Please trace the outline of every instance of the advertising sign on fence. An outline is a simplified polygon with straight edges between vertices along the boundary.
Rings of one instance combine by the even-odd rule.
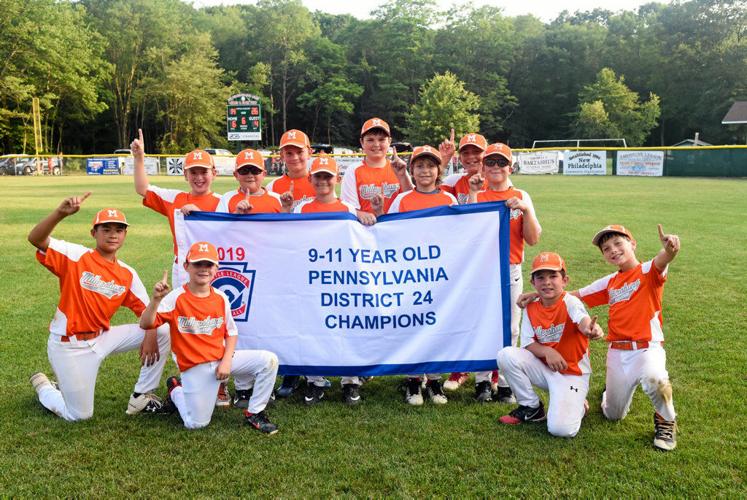
[[[563,171],[563,175],[606,175],[606,151],[566,151]]]
[[[118,159],[120,166],[121,173],[124,175],[134,175],[134,159],[131,155],[126,157],[119,157]],[[148,175],[158,175],[160,164],[158,157],[145,157],[144,162],[145,169]]]
[[[617,151],[617,175],[624,176],[663,176],[664,155],[664,151]]]
[[[183,161],[184,157],[166,157],[166,175],[179,176],[183,175]]]
[[[555,174],[559,172],[559,152],[555,151],[542,151],[540,152],[524,152],[518,153],[517,164],[519,168],[518,172],[522,174]]]
[[[101,159],[92,158],[86,160],[86,171],[87,175],[119,175],[120,173],[118,158],[99,158]]]

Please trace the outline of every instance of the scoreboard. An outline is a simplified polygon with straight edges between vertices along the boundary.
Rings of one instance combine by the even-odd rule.
[[[261,141],[261,106],[259,97],[249,94],[236,94],[228,99],[227,108],[227,138],[231,141]]]

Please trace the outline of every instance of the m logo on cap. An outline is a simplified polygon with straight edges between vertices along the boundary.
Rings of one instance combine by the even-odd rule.
[[[296,137],[296,132],[294,131],[291,131],[287,132],[287,137],[290,139],[295,139]]]
[[[199,251],[202,252],[207,252],[208,250],[208,245],[206,244],[199,244]]]
[[[375,126],[380,126],[381,124],[380,120],[375,118],[374,120],[373,118],[372,125]]]
[[[476,142],[476,134],[469,134],[467,137],[468,142],[472,142],[472,143]]]
[[[542,254],[540,257],[540,261],[543,262],[547,262],[549,260],[549,256],[546,254]]]
[[[202,158],[202,153],[200,152],[194,152],[193,154],[193,158],[196,160],[201,160]]]
[[[329,163],[327,158],[319,158],[319,164],[322,165],[327,165]]]
[[[245,152],[245,159],[253,159],[253,152]]]
[[[107,213],[109,217],[118,217],[118,214],[116,210],[110,210],[112,209],[108,210],[107,209]]]

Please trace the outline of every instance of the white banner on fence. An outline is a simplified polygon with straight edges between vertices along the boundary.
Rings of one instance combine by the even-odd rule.
[[[563,175],[606,175],[606,151],[566,151],[563,167]]]
[[[131,155],[127,157],[119,157],[120,167],[121,173],[124,175],[134,175],[134,159]],[[146,156],[144,160],[144,164],[147,175],[158,175],[160,163],[159,158],[155,157],[148,157]]]
[[[519,173],[524,174],[557,174],[559,171],[559,151],[541,151],[539,152],[521,152],[517,154],[518,157],[517,162],[519,169]]]
[[[278,354],[282,373],[317,375],[375,375],[494,370],[498,348],[510,343],[510,302],[508,262],[509,215],[503,202],[444,207],[382,217],[373,227],[364,227],[349,213],[300,215],[290,214],[261,214],[250,216],[199,212],[187,218],[176,217],[176,233],[181,263],[191,242],[207,240],[218,246],[222,264],[213,284],[228,295],[240,333],[239,348],[265,348]]]
[[[617,151],[617,165],[616,169],[617,175],[624,176],[663,176],[664,151]]]

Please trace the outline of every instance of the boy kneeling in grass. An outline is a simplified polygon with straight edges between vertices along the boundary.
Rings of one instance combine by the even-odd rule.
[[[278,358],[274,353],[262,350],[235,350],[238,332],[232,317],[229,300],[222,292],[210,286],[217,272],[219,262],[217,249],[209,242],[197,242],[192,245],[183,265],[189,276],[189,282],[170,292],[166,271],[162,281],[155,284],[152,299],[141,316],[140,324],[149,328],[166,323],[170,326],[172,351],[182,376],[181,380],[174,376],[167,378],[167,387],[171,401],[178,411],[186,428],[193,429],[204,427],[210,423],[220,383],[227,380],[230,375],[250,375],[255,377],[254,390],[244,413],[247,424],[264,433],[273,434],[278,431],[277,426],[269,421],[264,411],[272,393],[278,368]]]

